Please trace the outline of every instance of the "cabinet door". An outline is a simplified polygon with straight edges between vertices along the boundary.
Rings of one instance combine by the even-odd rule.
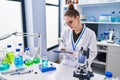
[[[107,57],[107,64],[106,71],[110,71],[113,72],[113,76],[120,76],[120,61],[119,63],[120,59],[120,47],[109,47],[109,49]]]

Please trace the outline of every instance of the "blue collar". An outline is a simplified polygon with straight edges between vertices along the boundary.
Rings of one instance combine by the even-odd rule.
[[[75,51],[76,48],[83,35],[86,29],[86,26],[84,25],[83,29],[80,35],[75,43],[74,44],[73,34],[73,30],[71,33],[71,39],[73,51]]]

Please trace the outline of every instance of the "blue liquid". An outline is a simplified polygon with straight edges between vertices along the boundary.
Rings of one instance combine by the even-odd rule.
[[[16,67],[22,67],[23,65],[23,56],[18,56],[14,58],[14,62]]]
[[[42,68],[47,68],[48,66],[48,60],[44,60],[43,58],[42,63]]]

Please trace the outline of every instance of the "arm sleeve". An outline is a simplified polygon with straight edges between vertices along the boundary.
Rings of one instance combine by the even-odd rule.
[[[65,49],[65,37],[64,39],[65,35],[65,31],[64,34],[63,32],[61,38],[59,38],[59,45],[58,50]]]
[[[97,55],[97,42],[95,33],[91,36],[88,48],[90,49],[88,62],[89,66],[90,67],[93,61]]]

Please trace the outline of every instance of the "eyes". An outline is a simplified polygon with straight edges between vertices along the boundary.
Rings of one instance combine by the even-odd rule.
[[[65,23],[68,25],[71,25],[73,22],[73,20],[71,20]]]

